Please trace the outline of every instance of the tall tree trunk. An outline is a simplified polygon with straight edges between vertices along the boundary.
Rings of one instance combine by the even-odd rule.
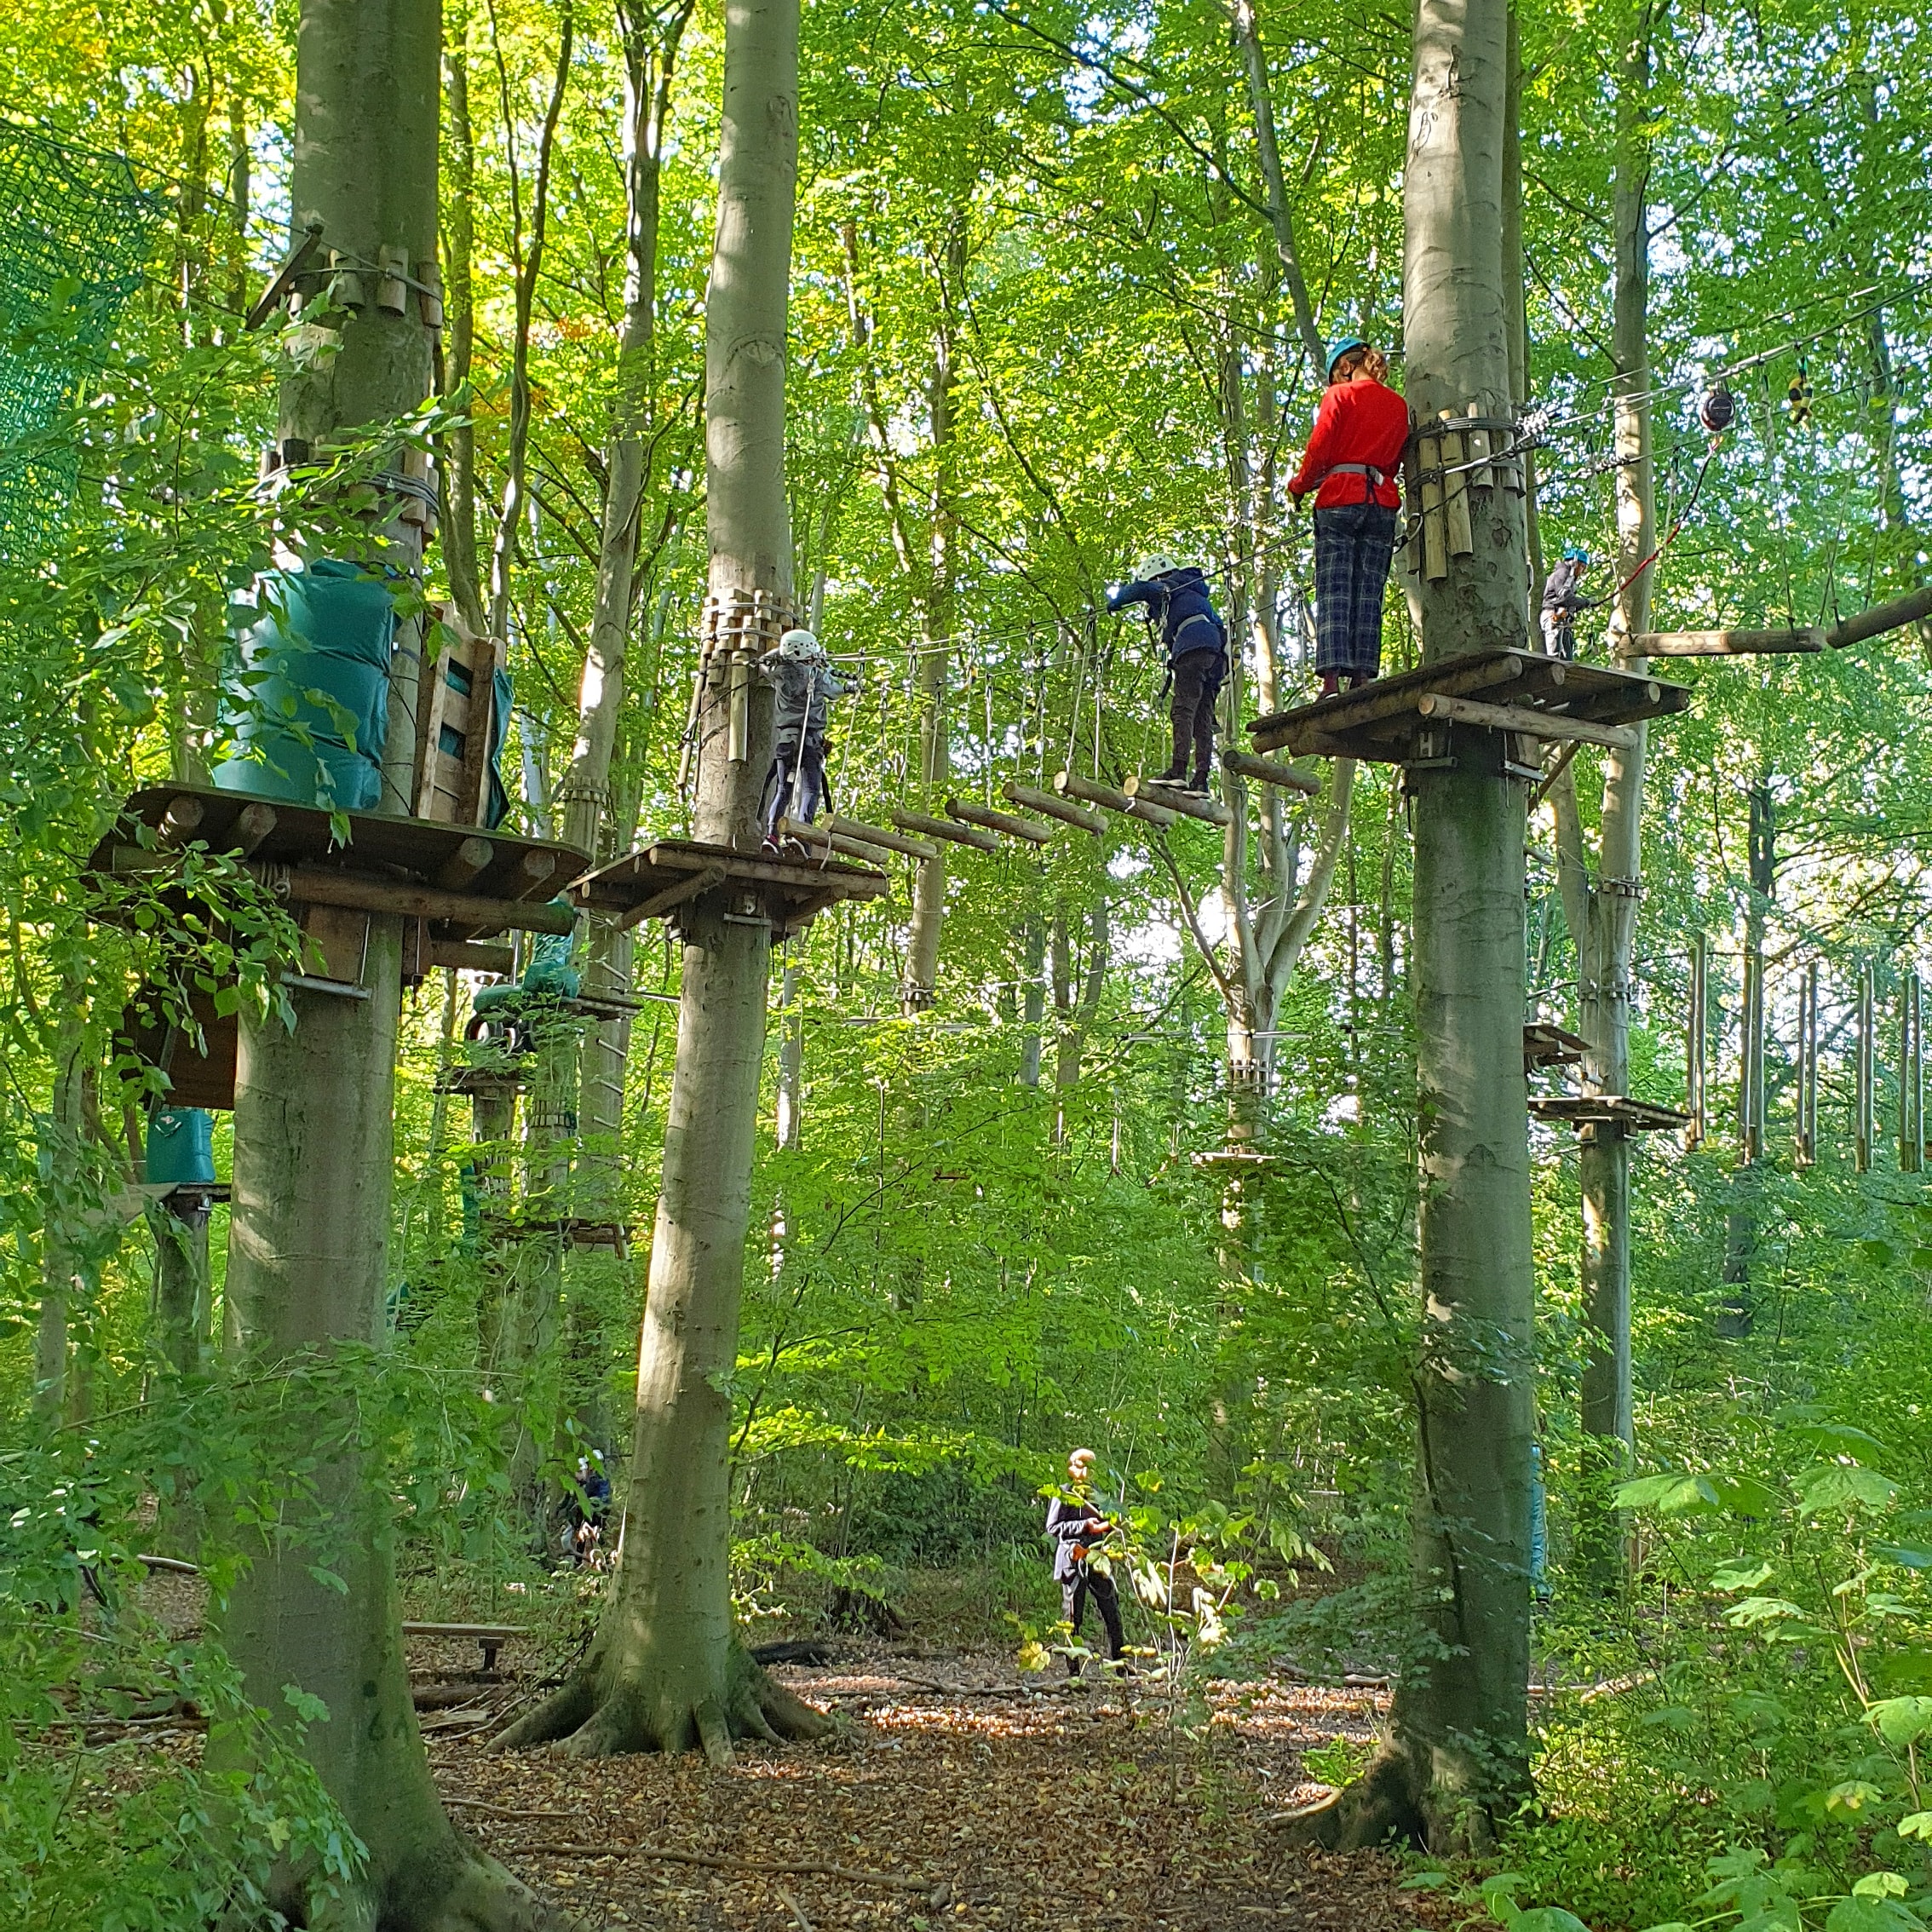
[[[319,1400],[319,1432],[333,1443],[318,1470],[319,1510],[333,1532],[324,1560],[344,1587],[319,1580],[318,1550],[307,1538],[273,1527],[244,1532],[250,1559],[218,1614],[223,1640],[254,1704],[282,1714],[291,1684],[319,1699],[330,1714],[294,1739],[370,1853],[367,1865],[331,1923],[400,1932],[538,1926],[549,1916],[520,1883],[458,1837],[441,1810],[416,1722],[402,1647],[390,1509],[380,1452],[361,1446],[347,1396]],[[233,1205],[227,1288],[231,1360],[251,1377],[325,1366],[339,1345],[376,1347],[383,1338],[402,925],[395,917],[372,917],[360,1000],[291,987],[297,1026],[242,1012],[238,1057]],[[332,246],[372,262],[383,247],[405,250],[410,268],[433,260],[436,244],[439,9],[400,0],[304,0],[299,13],[293,205],[296,223],[319,216]],[[281,434],[321,443],[342,428],[382,424],[417,408],[431,386],[431,343],[419,308],[398,316],[369,307],[349,318],[331,365],[284,381]],[[299,1923],[310,1923],[308,1870],[290,1864],[273,1875],[271,1902]],[[413,692],[400,652],[391,708],[390,743],[413,747]],[[417,565],[407,526],[394,526],[392,555],[401,568]],[[406,793],[385,761],[385,803],[400,809]]]
[[[678,1038],[640,1359],[633,1458],[615,1582],[589,1659],[578,1676],[503,1739],[515,1745],[566,1734],[576,1754],[701,1745],[714,1759],[728,1759],[732,1735],[815,1734],[825,1721],[762,1676],[734,1639],[729,1598],[729,1429],[766,1013],[770,931],[741,892],[701,898],[685,916]],[[760,593],[785,611],[791,599],[791,551],[785,482],[785,352],[796,152],[797,14],[796,0],[727,0],[717,230],[706,316],[708,519],[713,599]],[[756,805],[773,724],[768,698],[760,694],[742,747],[729,733],[730,670],[722,662],[705,676],[698,726],[702,752],[693,830],[698,840],[750,851],[757,843]]]
[[[447,193],[441,232],[448,348],[440,389],[460,416],[444,440],[440,525],[445,569],[458,612],[473,631],[480,635],[488,628],[482,600],[477,551],[475,442],[471,388],[475,334],[473,270],[475,148],[469,101],[467,5],[457,0],[447,25],[444,65],[446,95]]]
[[[1416,1373],[1420,1441],[1412,1566],[1421,1637],[1402,1666],[1387,1740],[1366,1774],[1309,1828],[1330,1843],[1371,1843],[1393,1828],[1441,1849],[1485,1844],[1527,1788],[1533,1285],[1526,1094],[1522,1064],[1524,795],[1502,769],[1504,739],[1481,728],[1454,728],[1452,764],[1414,772],[1413,988],[1421,1127],[1420,1235],[1423,1335]],[[1406,192],[1406,389],[1418,420],[1475,401],[1485,412],[1506,408],[1510,382],[1502,242],[1507,76],[1507,0],[1418,0]],[[1524,532],[1519,499],[1501,488],[1470,496],[1475,553],[1419,588],[1424,661],[1527,642]]]
[[[1590,1337],[1580,1389],[1585,1463],[1578,1492],[1578,1563],[1599,1589],[1613,1590],[1621,1573],[1622,1532],[1608,1497],[1635,1440],[1630,1343],[1630,1141],[1620,1123],[1588,1124],[1579,1133],[1579,1187],[1582,1210],[1581,1284]],[[1612,645],[1650,629],[1650,570],[1630,578],[1654,546],[1655,511],[1647,346],[1649,11],[1636,14],[1619,66],[1613,177],[1613,425],[1619,594],[1611,619]],[[1573,767],[1553,791],[1558,821],[1559,877],[1579,957],[1578,1031],[1590,1043],[1581,1069],[1586,1092],[1627,1094],[1636,918],[1642,870],[1642,802],[1647,751],[1647,727],[1640,722],[1634,748],[1606,750],[1595,877],[1587,866]]]
[[[41,1421],[55,1425],[66,1414],[70,1399],[70,1352],[76,1291],[85,1289],[76,1222],[82,1205],[83,1141],[83,1078],[85,1050],[84,993],[74,975],[64,975],[56,1026],[52,1102],[47,1123],[48,1205],[42,1234],[42,1292],[36,1338],[33,1410]]]
[[[1751,1334],[1755,1317],[1753,1277],[1767,1160],[1753,1131],[1762,1103],[1758,1089],[1762,1077],[1762,1038],[1754,1038],[1754,1022],[1762,1010],[1766,925],[1776,889],[1776,823],[1774,804],[1768,778],[1762,778],[1749,791],[1748,861],[1751,891],[1745,911],[1744,1001],[1739,1086],[1739,1164],[1731,1178],[1717,1329],[1720,1337],[1737,1340]]]

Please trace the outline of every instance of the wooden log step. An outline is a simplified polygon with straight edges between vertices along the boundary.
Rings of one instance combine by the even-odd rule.
[[[902,814],[893,813],[894,825],[901,827],[898,831],[833,814],[825,822],[831,833],[877,848],[922,860],[929,860],[937,856],[937,850],[928,840],[906,836]]]
[[[1527,707],[1497,705],[1438,693],[1425,693],[1417,701],[1417,710],[1423,717],[1468,724],[1551,741],[1575,741],[1624,750],[1634,750],[1639,737],[1634,727],[1601,724]]]
[[[808,824],[783,818],[777,827],[779,839],[808,846],[814,846],[857,860],[873,866],[888,863],[894,849],[875,847],[845,832],[834,831],[825,824]]]
[[[1747,629],[1637,633],[1632,636],[1624,656],[1700,657],[1749,654],[1791,654],[1819,653],[1826,647],[1827,638],[1823,626],[1754,630]]]
[[[1187,794],[1140,776],[1131,774],[1123,781],[1122,792],[1138,803],[1150,802],[1182,815],[1222,826],[1232,825],[1234,817],[1230,808],[1219,800]]]
[[[1065,769],[1055,776],[1054,787],[1058,793],[1164,828],[1172,825],[1181,814],[1164,805],[1132,796],[1119,789],[1082,778]]]
[[[627,931],[653,917],[660,917],[724,882],[727,873],[722,865],[710,865],[684,876],[621,913],[613,923],[617,931]]]
[[[986,851],[998,849],[998,840],[993,832],[980,827],[895,808],[891,814],[894,825],[907,831]],[[937,856],[935,848],[929,855]]]
[[[1002,795],[1012,803],[1031,809],[1094,834],[1103,835],[1107,830],[1107,821],[1100,816],[1049,792],[1009,781],[1002,786]]]
[[[1831,629],[1826,641],[1832,648],[1840,648],[1932,617],[1932,586],[1926,586],[1852,615]]]
[[[1057,836],[1056,827],[955,799],[947,800],[946,808],[947,814],[955,819],[998,833],[1044,845]]]
[[[1320,780],[1298,772],[1291,766],[1230,748],[1223,748],[1220,759],[1224,769],[1253,779],[1262,784],[1314,796],[1322,789]]]

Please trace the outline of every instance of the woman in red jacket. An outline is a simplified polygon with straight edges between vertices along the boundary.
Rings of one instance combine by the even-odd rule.
[[[1400,494],[1395,480],[1409,436],[1409,415],[1404,399],[1383,385],[1387,359],[1360,338],[1346,338],[1330,352],[1326,389],[1297,474],[1287,486],[1297,500],[1315,489],[1317,670],[1325,697],[1336,694],[1344,676],[1351,689],[1379,673],[1383,595],[1396,534]]]

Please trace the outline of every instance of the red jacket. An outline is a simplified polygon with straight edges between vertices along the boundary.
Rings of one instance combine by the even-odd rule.
[[[1337,463],[1366,463],[1383,472],[1386,480],[1374,488],[1375,501],[1387,508],[1398,508],[1400,499],[1396,480],[1409,435],[1409,412],[1403,397],[1371,378],[1331,385],[1325,392],[1298,474],[1287,487],[1297,498],[1318,486],[1317,509],[1363,503],[1370,488],[1369,479],[1358,473],[1329,474]]]

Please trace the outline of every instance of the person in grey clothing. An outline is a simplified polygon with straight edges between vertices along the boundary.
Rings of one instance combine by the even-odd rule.
[[[830,703],[857,688],[857,684],[835,672],[823,647],[811,630],[795,629],[785,632],[777,647],[759,660],[757,670],[777,693],[773,756],[766,778],[761,808],[767,848],[777,849],[779,822],[786,818],[810,825],[825,796],[825,733]]]
[[[1055,1542],[1053,1576],[1061,1584],[1064,1615],[1074,1640],[1078,1640],[1090,1595],[1099,1613],[1108,1639],[1110,1661],[1118,1664],[1124,1652],[1124,1630],[1117,1589],[1109,1573],[1092,1567],[1095,1551],[1116,1527],[1095,1506],[1090,1493],[1095,1452],[1080,1447],[1068,1456],[1067,1490],[1054,1498],[1048,1514],[1046,1532]],[[1068,1675],[1076,1677],[1080,1674],[1080,1658],[1068,1655]]]

